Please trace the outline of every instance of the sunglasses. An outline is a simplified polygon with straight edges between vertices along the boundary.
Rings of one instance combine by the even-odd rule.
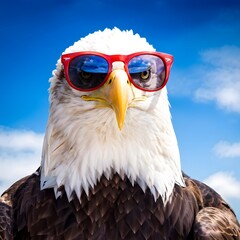
[[[61,55],[61,59],[64,69],[66,79],[69,85],[75,89],[81,91],[92,91],[101,87],[107,80],[113,68],[113,62],[122,62],[124,65],[124,70],[126,71],[129,80],[135,87],[144,91],[157,91],[163,88],[166,84],[168,80],[171,66],[173,62],[173,56],[168,54],[156,52],[139,52],[128,55],[107,55],[102,53],[89,51],[82,52],[78,52]]]

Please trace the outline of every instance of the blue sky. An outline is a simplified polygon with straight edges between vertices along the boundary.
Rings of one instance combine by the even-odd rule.
[[[240,219],[240,4],[239,0],[227,0],[223,1],[215,0],[177,0],[119,1],[101,0],[97,1],[57,0],[10,0],[1,2],[0,17],[0,52],[1,86],[0,105],[1,109],[0,120],[0,186],[1,190],[17,178],[34,170],[40,161],[41,145],[48,116],[48,80],[57,60],[65,49],[79,39],[94,31],[117,27],[123,30],[130,29],[144,37],[159,51],[173,54],[175,59],[168,85],[169,97],[171,103],[173,122],[179,143],[183,170],[191,176],[209,184],[222,194],[232,206]]]

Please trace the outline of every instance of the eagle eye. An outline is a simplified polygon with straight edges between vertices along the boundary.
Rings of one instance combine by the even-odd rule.
[[[99,87],[104,81],[108,73],[108,64],[107,60],[100,56],[94,55],[80,55],[71,60],[68,71],[70,81],[73,86],[83,91],[85,90],[89,91]]]
[[[87,80],[91,78],[92,74],[88,72],[82,71],[80,73],[81,78]]]
[[[143,79],[145,81],[149,79],[151,75],[151,73],[150,69],[145,71],[144,71],[140,73],[140,77],[142,81]]]

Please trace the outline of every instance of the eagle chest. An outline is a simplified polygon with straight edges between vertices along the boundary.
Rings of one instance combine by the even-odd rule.
[[[136,184],[133,186],[127,178],[123,179],[116,173],[110,181],[103,176],[94,188],[90,190],[88,196],[83,192],[80,203],[76,196],[69,202],[64,191],[62,195],[56,199],[52,189],[39,190],[39,179],[30,179],[27,185],[20,191],[26,191],[21,196],[16,204],[15,209],[20,209],[13,214],[16,220],[15,237],[21,236],[24,239],[94,239],[139,239],[183,239],[188,235],[191,230],[194,214],[188,214],[194,212],[193,206],[189,204],[188,209],[184,209],[188,202],[183,202],[184,196],[181,188],[176,186],[170,202],[164,207],[161,198],[155,199],[148,188],[145,192]]]

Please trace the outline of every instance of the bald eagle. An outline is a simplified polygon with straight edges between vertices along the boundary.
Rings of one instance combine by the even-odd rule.
[[[115,28],[96,32],[81,39],[65,50],[59,60],[50,80],[50,113],[44,141],[41,165],[35,173],[20,180],[3,193],[0,203],[0,239],[83,239],[103,239],[107,240],[134,239],[141,240],[160,239],[240,239],[239,223],[232,209],[214,190],[204,184],[185,175],[181,170],[179,150],[171,119],[166,87],[173,59],[171,55],[157,52],[147,41],[131,31],[122,31]]]

